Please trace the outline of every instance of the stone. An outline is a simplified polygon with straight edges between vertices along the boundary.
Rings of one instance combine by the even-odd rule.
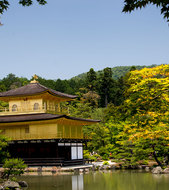
[[[37,170],[37,172],[42,172],[42,167],[38,167]]]
[[[79,175],[79,169],[74,169],[74,175]]]
[[[58,172],[57,171],[57,167],[52,167],[52,168],[51,172],[54,173]]]
[[[28,187],[28,185],[26,181],[18,181],[18,183],[20,186],[21,187]]]
[[[110,165],[111,169],[116,169],[116,165],[111,165],[111,167]]]
[[[163,172],[165,174],[169,174],[169,168],[165,168]]]
[[[163,173],[163,171],[161,167],[159,166],[155,168],[153,168],[152,173],[155,174],[159,174]]]
[[[88,167],[87,169],[86,167],[85,172],[89,172],[90,171]]]
[[[145,171],[149,172],[147,171],[150,171],[150,169],[151,168],[147,167],[146,166]]]
[[[79,169],[79,172],[82,173],[86,170],[84,169]]]
[[[109,167],[109,165],[103,165],[102,168],[103,166],[103,170],[107,170]]]
[[[12,181],[8,180],[6,181],[5,181],[3,185],[5,190],[6,188],[7,190],[7,188],[11,190],[16,190],[14,189],[20,188],[19,183]]]

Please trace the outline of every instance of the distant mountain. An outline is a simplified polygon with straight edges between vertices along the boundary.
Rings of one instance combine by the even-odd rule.
[[[117,67],[113,67],[112,69],[113,75],[111,76],[115,79],[117,79],[121,77],[122,76],[123,76],[128,72],[129,72],[132,66],[115,66]],[[76,76],[70,79],[78,80],[82,79],[83,81],[86,77],[87,75],[87,71],[86,73],[83,73]],[[156,64],[152,64],[154,65],[147,66],[143,65],[145,66],[141,66],[137,65],[138,66],[132,65],[135,66],[137,70],[140,70],[146,67],[147,68],[151,68],[157,66]],[[102,71],[104,70],[101,70],[97,71],[97,74],[104,72]]]

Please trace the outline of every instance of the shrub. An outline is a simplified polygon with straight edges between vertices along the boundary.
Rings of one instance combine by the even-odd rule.
[[[24,173],[24,171],[27,166],[22,159],[13,158],[11,159],[6,159],[3,165],[4,171],[3,177],[9,179],[9,177],[13,175],[17,176],[17,175],[19,176]]]
[[[103,160],[108,160],[109,158],[110,157],[106,154],[105,153],[102,157]]]
[[[103,164],[104,165],[109,165],[108,161],[104,161]]]

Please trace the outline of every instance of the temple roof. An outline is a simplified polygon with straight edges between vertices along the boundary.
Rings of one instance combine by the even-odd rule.
[[[29,83],[31,84],[14,89],[4,92],[0,92],[0,97],[12,97],[19,96],[34,95],[39,94],[44,92],[48,92],[48,93],[53,95],[56,96],[60,96],[60,97],[73,99],[77,97],[78,96],[73,95],[65,94],[67,93],[62,93],[46,87],[38,83]]]
[[[39,113],[37,114],[28,114],[16,115],[12,115],[0,116],[0,123],[4,123],[21,122],[37,121],[46,120],[50,120],[62,118],[73,120],[75,120],[94,123],[100,122],[100,120],[85,119],[72,117],[64,115],[60,115],[44,113]]]

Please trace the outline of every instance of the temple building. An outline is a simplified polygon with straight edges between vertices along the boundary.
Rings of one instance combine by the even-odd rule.
[[[29,165],[62,165],[83,164],[83,144],[86,140],[83,134],[83,126],[94,124],[100,121],[96,120],[77,118],[69,116],[67,108],[62,106],[62,102],[71,101],[77,97],[75,96],[59,92],[44,86],[34,79],[28,85],[15,89],[0,93],[0,101],[4,101],[9,103],[9,108],[2,111],[0,111],[0,133],[10,138],[8,149],[11,157],[21,158]]]

